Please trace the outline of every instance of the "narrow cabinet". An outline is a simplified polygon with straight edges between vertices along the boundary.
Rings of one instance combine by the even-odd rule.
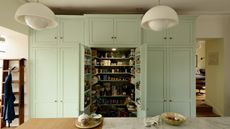
[[[60,73],[60,84],[58,89],[59,95],[60,105],[59,106],[60,112],[63,113],[58,116],[63,117],[75,117],[79,115],[79,102],[80,104],[78,97],[79,99],[79,73],[80,71],[78,67],[79,67],[79,60],[78,56],[79,48],[78,46],[74,47],[68,47],[60,48]]]
[[[32,78],[31,79],[32,92],[33,97],[32,102],[33,103],[32,107],[32,117],[40,118],[57,117],[58,117],[58,99],[57,101],[58,93],[58,49],[54,48],[33,48],[32,51],[32,56],[30,65],[31,69],[31,74]]]

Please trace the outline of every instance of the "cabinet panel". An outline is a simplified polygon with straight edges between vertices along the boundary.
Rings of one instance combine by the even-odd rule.
[[[69,44],[84,43],[84,35],[85,33],[84,28],[85,30],[84,23],[84,19],[82,18],[73,18],[69,17],[71,18],[61,18],[60,23],[61,28],[60,33],[61,33],[60,35],[60,39],[63,41],[60,43],[65,44]]]
[[[60,98],[61,102],[63,102],[62,110],[63,112],[63,117],[75,117],[78,115],[79,107],[79,82],[79,74],[78,76],[79,70],[79,66],[78,53],[77,48],[61,48],[61,59],[62,65],[61,63],[61,68],[62,84],[60,88],[59,87],[61,94],[62,98]]]
[[[117,44],[140,44],[140,25],[139,20],[135,19],[115,19],[115,28],[114,26],[115,31],[116,39],[115,37],[116,43]]]
[[[193,116],[191,114],[191,109],[190,111],[191,106],[189,102],[188,104],[187,100],[186,102],[180,101],[175,102],[174,100],[174,102],[170,102],[169,105],[170,112],[176,112],[184,115],[188,117],[189,117]]]
[[[170,64],[169,62],[170,70],[170,78],[169,82],[170,87],[169,92],[170,98],[174,100],[187,100],[191,99],[191,78],[192,80],[191,73],[191,64],[192,66],[191,57],[191,51],[185,49],[181,49],[177,48],[178,49],[172,49],[174,50],[170,51]],[[175,81],[176,80],[178,81]]]
[[[165,72],[166,58],[165,49],[150,49],[152,50],[148,50],[147,55],[147,97],[147,116],[155,115],[159,115],[160,114],[165,110],[164,101],[166,99],[165,90]]]
[[[57,44],[57,37],[58,39],[57,35],[58,36],[57,32],[58,34],[57,28],[53,28],[55,29],[49,29],[37,31],[34,30],[33,33],[34,42],[32,43],[37,44]]]
[[[166,32],[164,31],[154,31],[150,30],[142,29],[142,42],[145,44],[153,44],[157,45],[157,44],[161,45],[166,43],[166,37],[167,39],[166,34]]]
[[[91,19],[90,22],[90,44],[113,44],[113,36],[114,38],[113,32],[114,34],[113,27],[113,19],[111,18],[94,18],[96,19]]]
[[[181,21],[178,25],[170,29],[169,28],[168,35],[168,36],[170,44],[180,44],[184,45],[189,44],[193,44],[194,40],[193,42],[193,26],[192,22],[185,21]]]
[[[42,101],[44,102],[37,102],[35,105],[35,117],[38,118],[54,118],[58,117],[58,113],[57,104],[56,102],[46,102]]]
[[[193,89],[195,88],[192,73],[195,70],[192,70],[193,66],[193,61],[192,50],[188,48],[189,49],[183,48],[173,48],[169,53],[170,58],[169,65],[170,66],[169,70],[169,76],[170,74],[169,81],[169,99],[173,101],[171,102],[170,103],[170,111],[176,111],[183,114],[187,116],[191,116],[193,109],[192,110],[193,106],[195,109],[195,105],[193,105],[192,101],[196,101],[192,94],[196,94],[195,93]],[[179,108],[182,107],[184,108]]]
[[[160,102],[147,102],[147,106],[148,104],[147,109],[147,117],[151,117],[162,114],[165,110],[164,107],[164,103]]]
[[[35,99],[35,117],[56,117],[57,115],[57,87],[58,72],[57,74],[58,67],[58,60],[57,55],[58,57],[58,52],[56,48],[35,48],[37,49],[33,49],[33,68],[33,80],[35,88],[34,87]]]

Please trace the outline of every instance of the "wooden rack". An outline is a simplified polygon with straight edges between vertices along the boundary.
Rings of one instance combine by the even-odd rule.
[[[15,108],[18,108],[18,110],[19,111],[15,112],[17,120],[18,118],[18,122],[17,124],[19,125],[23,123],[24,123],[24,73],[25,63],[25,59],[3,59],[2,74],[2,90],[1,113],[1,128],[6,127],[6,123],[3,119],[3,113],[4,101],[3,103],[4,97],[4,82],[6,77],[7,77],[9,70],[15,67],[15,69],[11,71],[12,75],[12,80],[13,92],[16,98],[14,105]],[[14,89],[18,89],[16,90],[14,92]]]

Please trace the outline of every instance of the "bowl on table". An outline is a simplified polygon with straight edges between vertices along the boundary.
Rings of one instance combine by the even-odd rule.
[[[164,112],[166,113],[162,113],[160,117],[162,121],[168,124],[178,126],[182,124],[186,121],[186,117],[178,113],[172,112]]]

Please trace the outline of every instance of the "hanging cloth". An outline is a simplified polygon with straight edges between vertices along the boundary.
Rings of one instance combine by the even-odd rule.
[[[16,98],[15,97],[12,90],[12,79],[11,70],[9,70],[9,72],[5,80],[4,87],[4,100],[3,115],[3,120],[8,122],[8,123],[10,127],[10,123],[16,118],[15,113],[14,106],[14,102]]]

